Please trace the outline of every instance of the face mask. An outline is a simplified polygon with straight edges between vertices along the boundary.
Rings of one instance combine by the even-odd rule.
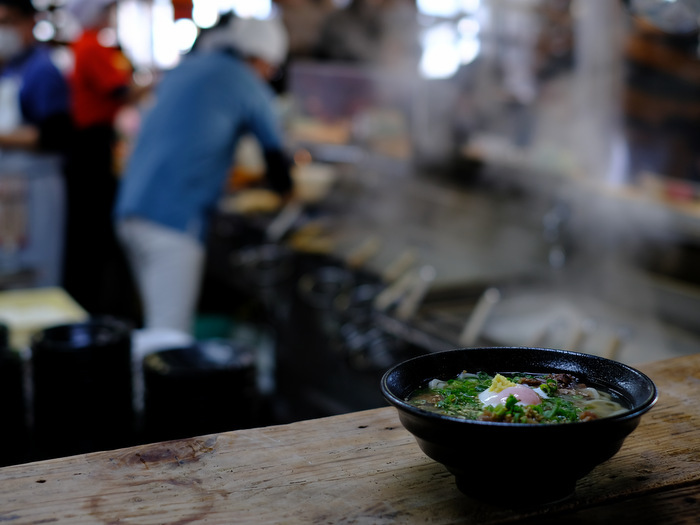
[[[19,32],[15,29],[8,27],[0,27],[0,61],[6,61],[20,54],[23,49],[23,43]]]

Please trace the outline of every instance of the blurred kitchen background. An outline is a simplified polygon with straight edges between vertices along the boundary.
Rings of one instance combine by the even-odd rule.
[[[291,55],[274,85],[302,201],[286,208],[255,185],[262,177],[262,158],[255,142],[243,141],[232,164],[231,177],[209,240],[208,268],[195,331],[199,343],[189,373],[226,364],[232,371],[251,366],[253,388],[241,386],[238,401],[252,410],[235,421],[225,417],[229,400],[214,394],[172,401],[186,379],[156,382],[155,375],[178,369],[165,354],[150,353],[139,364],[145,371],[142,388],[161,388],[157,411],[182,425],[141,439],[178,437],[238,427],[281,423],[383,406],[378,380],[388,367],[411,356],[456,347],[484,345],[537,345],[592,353],[631,364],[700,352],[700,62],[698,36],[700,2],[695,0],[369,0],[371,32],[353,34],[350,22],[327,29],[351,2],[340,0],[120,0],[117,38],[134,64],[138,81],[151,84],[196,46],[197,36],[230,17],[282,17],[291,36]],[[29,333],[45,326],[84,319],[79,307],[55,290],[61,222],[51,215],[32,183],[0,176],[0,315],[9,327],[8,346],[21,355]],[[77,30],[59,0],[35,0],[40,13],[35,36],[54,45],[58,57]],[[134,106],[120,115],[121,159],[126,159],[144,107]],[[211,405],[211,419],[185,429],[185,412]],[[20,304],[17,294],[48,290],[59,297]],[[138,313],[104,312],[125,318],[138,329]],[[18,391],[11,380],[3,380],[4,390]]]

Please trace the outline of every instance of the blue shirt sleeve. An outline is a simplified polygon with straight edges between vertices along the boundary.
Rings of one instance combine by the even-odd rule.
[[[265,151],[275,151],[283,149],[282,132],[279,120],[274,111],[274,100],[272,92],[267,85],[263,85],[260,89],[260,96],[250,108],[250,113],[247,120],[247,130],[255,136],[259,142],[261,147]]]

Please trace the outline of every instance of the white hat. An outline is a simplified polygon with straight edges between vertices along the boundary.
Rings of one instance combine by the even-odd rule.
[[[93,26],[99,21],[104,9],[113,4],[117,3],[117,0],[68,0],[65,7],[77,20],[83,28],[88,28]]]
[[[285,60],[288,49],[288,36],[285,28],[279,19],[273,18],[263,20],[252,18],[233,18],[226,26],[213,30],[207,34],[203,34],[199,49],[207,50],[231,47],[246,57],[254,57],[262,59],[274,66],[278,66]]]

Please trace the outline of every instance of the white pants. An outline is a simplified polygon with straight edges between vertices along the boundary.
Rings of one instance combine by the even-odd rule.
[[[192,333],[194,318],[200,291],[205,252],[204,247],[196,238],[180,232],[148,221],[131,218],[117,224],[117,231],[131,266],[141,299],[144,313],[144,329],[171,329],[186,333]]]

